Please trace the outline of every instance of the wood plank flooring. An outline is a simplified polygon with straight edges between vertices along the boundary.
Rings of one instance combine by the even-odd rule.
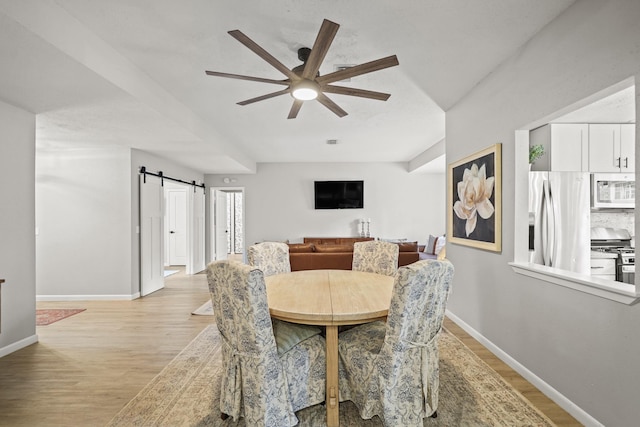
[[[47,326],[36,327],[40,342],[0,359],[0,426],[103,426],[158,373],[207,325],[213,322],[212,316],[195,316],[190,314],[209,298],[205,275],[186,276],[181,272],[165,278],[166,287],[148,296],[132,301],[99,301],[45,302],[37,303],[37,308],[87,308],[83,312]],[[448,319],[445,326],[456,335],[549,417],[560,426],[581,426],[577,422]]]

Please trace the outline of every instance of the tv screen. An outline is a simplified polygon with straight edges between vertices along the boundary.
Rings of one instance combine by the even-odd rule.
[[[363,181],[315,181],[314,185],[315,195],[315,209],[352,209],[363,208],[363,191],[364,185]]]

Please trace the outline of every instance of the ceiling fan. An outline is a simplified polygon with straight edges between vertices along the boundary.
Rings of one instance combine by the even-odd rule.
[[[227,32],[287,77],[287,79],[279,80],[210,71],[206,71],[207,75],[283,85],[284,89],[237,103],[242,106],[289,93],[293,96],[294,101],[287,119],[296,118],[304,101],[316,99],[323,105],[340,117],[345,117],[348,113],[326,96],[326,93],[355,96],[385,101],[389,98],[390,94],[342,86],[330,85],[332,83],[375,71],[399,65],[398,58],[394,55],[340,70],[320,76],[319,69],[339,28],[338,24],[325,19],[322,24],[316,39],[312,48],[302,48],[298,50],[298,58],[304,63],[290,70],[283,64],[239,30],[234,30]]]

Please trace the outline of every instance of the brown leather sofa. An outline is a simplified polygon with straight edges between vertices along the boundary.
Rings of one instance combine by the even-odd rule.
[[[290,243],[289,247],[291,270],[293,271],[319,269],[336,269],[351,270],[353,259],[353,245],[355,242],[373,240],[373,238],[304,238],[303,243]],[[419,257],[417,242],[404,242],[399,244],[399,253],[398,266],[403,266],[418,261]]]

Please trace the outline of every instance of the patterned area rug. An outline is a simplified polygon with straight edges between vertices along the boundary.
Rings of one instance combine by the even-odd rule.
[[[191,313],[194,315],[204,315],[213,316],[214,314],[211,299],[204,303],[204,304],[194,311]]]
[[[224,421],[220,420],[219,405],[219,393],[221,370],[221,348],[216,325],[209,325],[134,398],[110,421],[109,426],[245,426],[244,418],[234,423],[230,418]],[[440,395],[437,419],[428,418],[424,420],[424,426],[471,426],[475,427],[512,426],[555,426],[552,422],[531,405],[522,395],[512,388],[494,371],[474,354],[460,341],[445,330],[441,335],[439,342],[441,359],[440,364]],[[352,402],[341,402],[340,407],[340,426],[382,426],[380,419],[362,420]],[[325,406],[317,405],[298,412],[299,426],[326,426]]]
[[[45,326],[86,310],[87,309],[36,309],[36,326]]]

